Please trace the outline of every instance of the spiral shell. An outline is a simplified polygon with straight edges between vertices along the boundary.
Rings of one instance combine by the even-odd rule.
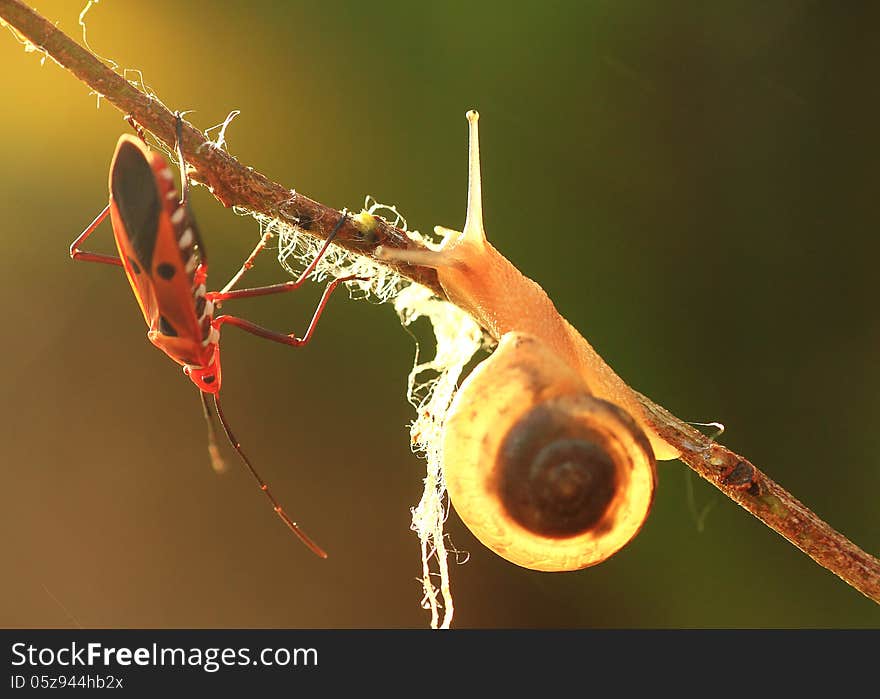
[[[647,437],[626,412],[607,401],[592,396],[579,375],[535,336],[513,332],[503,336],[494,354],[475,369],[459,390],[447,417],[443,445],[445,477],[452,505],[460,517],[482,543],[509,561],[531,569],[546,571],[576,570],[600,563],[628,543],[641,527],[650,509],[656,480],[654,455]]]

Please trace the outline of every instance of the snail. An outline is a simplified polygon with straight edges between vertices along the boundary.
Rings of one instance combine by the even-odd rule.
[[[434,268],[450,301],[468,311],[498,342],[496,350],[473,370],[460,387],[445,419],[443,437],[443,468],[450,500],[458,515],[481,542],[507,560],[524,567],[544,571],[578,570],[604,561],[628,543],[644,524],[652,503],[656,479],[655,459],[675,459],[679,452],[662,438],[641,406],[635,391],[616,375],[581,334],[562,317],[541,287],[523,274],[488,242],[483,227],[478,124],[479,114],[472,109],[469,113],[468,202],[463,231],[435,227],[444,238],[439,250],[402,251],[381,249],[376,256]]]

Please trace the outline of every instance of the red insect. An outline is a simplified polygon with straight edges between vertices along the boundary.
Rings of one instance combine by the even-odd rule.
[[[109,204],[70,246],[70,254],[73,259],[116,265],[123,268],[148,326],[148,339],[176,362],[199,389],[209,434],[209,450],[216,468],[219,461],[209,403],[210,394],[225,434],[278,515],[296,536],[318,556],[326,559],[326,553],[287,515],[246,456],[226,421],[219,399],[221,372],[219,340],[221,326],[228,323],[260,337],[294,347],[302,346],[310,340],[330,295],[339,284],[360,277],[347,277],[334,280],[326,288],[305,334],[301,337],[271,331],[239,317],[227,315],[213,316],[215,303],[234,299],[288,292],[299,288],[314,269],[345,220],[344,214],[317,255],[297,280],[258,288],[228,291],[239,275],[221,292],[206,292],[207,255],[187,201],[188,186],[181,144],[182,122],[178,116],[177,147],[182,177],[182,192],[178,198],[171,169],[161,154],[149,151],[143,142],[129,135],[120,136],[111,164],[109,180]],[[83,251],[78,248],[110,213],[118,256]]]

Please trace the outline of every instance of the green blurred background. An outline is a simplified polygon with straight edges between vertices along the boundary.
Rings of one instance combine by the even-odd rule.
[[[417,229],[464,223],[466,108],[481,110],[486,227],[495,246],[547,290],[559,308],[631,384],[685,419],[726,423],[725,443],[744,454],[866,550],[880,553],[880,433],[880,325],[875,308],[878,246],[878,56],[876,3],[633,3],[192,2],[115,0],[96,5],[88,15],[89,41],[98,53],[137,70],[170,108],[195,110],[188,118],[201,129],[220,123],[232,108],[243,112],[226,133],[231,153],[270,176],[329,205],[358,209],[366,193],[398,206]],[[332,555],[326,562],[315,559],[283,529],[240,468],[217,478],[210,469],[196,390],[173,363],[146,342],[144,324],[119,270],[70,262],[67,245],[106,203],[107,168],[118,133],[128,130],[119,113],[50,61],[42,66],[6,33],[0,33],[3,245],[2,385],[0,467],[0,626],[422,627],[419,550],[408,512],[420,495],[424,464],[409,453],[404,389],[415,347],[389,308],[334,298],[312,345],[296,352],[227,328],[224,337],[224,407],[242,442],[284,503]],[[520,569],[489,553],[451,514],[447,528],[470,560],[453,568],[457,626],[554,627],[877,627],[880,610],[675,462],[660,464],[657,502],[644,530],[629,547],[601,566],[572,574],[541,574]],[[226,281],[257,239],[257,227],[197,190],[193,202],[211,253],[214,287]],[[314,284],[295,295],[237,303],[235,311],[276,329],[303,329],[321,292]],[[39,0],[38,9],[76,38],[82,0]],[[270,255],[253,272],[254,283],[283,279]],[[110,228],[105,225],[92,249],[112,249]]]

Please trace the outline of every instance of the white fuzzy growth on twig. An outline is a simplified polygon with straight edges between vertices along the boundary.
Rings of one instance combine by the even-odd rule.
[[[407,381],[407,398],[416,410],[416,417],[411,425],[411,444],[414,452],[425,457],[427,464],[423,495],[418,505],[412,508],[412,527],[420,539],[422,562],[423,607],[431,610],[431,628],[449,628],[454,610],[448,562],[449,547],[443,530],[448,510],[442,463],[442,434],[445,417],[454,396],[462,371],[483,343],[482,331],[469,315],[457,307],[436,297],[429,289],[405,279],[381,262],[349,252],[332,244],[311,276],[315,281],[346,276],[368,277],[369,281],[348,282],[350,296],[379,302],[392,302],[403,326],[407,326],[424,316],[432,323],[437,348],[433,358],[422,362],[418,346],[414,364]],[[278,258],[281,265],[295,278],[314,258],[323,243],[298,229],[294,223],[251,213],[260,223],[262,236],[269,233],[278,237]],[[406,221],[394,207],[382,205],[367,197],[364,210],[373,215],[387,216],[390,223],[406,231]],[[432,243],[413,231],[407,234],[430,247]]]
[[[427,470],[422,498],[412,512],[412,527],[418,534],[421,542],[423,570],[422,582],[424,591],[423,606],[431,610],[433,628],[449,628],[454,611],[448,565],[448,551],[443,528],[448,511],[443,466],[442,436],[446,415],[456,391],[462,371],[482,345],[482,330],[468,314],[454,305],[439,299],[427,288],[417,284],[410,284],[398,294],[393,303],[405,327],[421,317],[427,317],[432,325],[437,348],[434,358],[420,363],[418,353],[408,380],[407,397],[418,413],[411,426],[412,449],[426,458]],[[437,591],[431,576],[438,575],[443,609],[442,622],[439,617]],[[436,574],[432,570],[432,558],[437,568]]]

